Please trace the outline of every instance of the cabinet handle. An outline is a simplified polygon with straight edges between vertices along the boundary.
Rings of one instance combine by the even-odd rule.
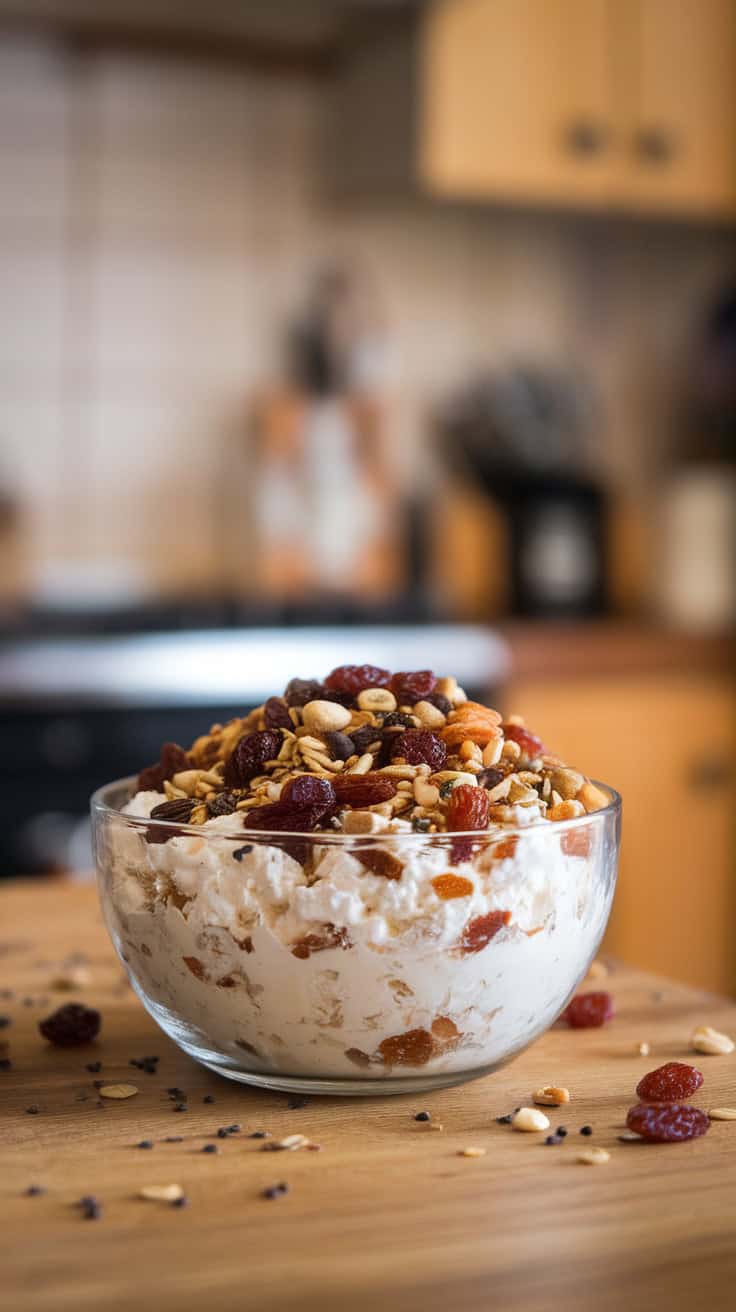
[[[605,125],[586,119],[579,119],[571,122],[568,126],[565,133],[565,144],[568,151],[580,158],[591,158],[601,155],[610,145],[610,134]]]
[[[634,136],[634,150],[640,160],[645,163],[659,166],[670,163],[677,153],[677,144],[674,135],[663,128],[652,127],[640,129]]]

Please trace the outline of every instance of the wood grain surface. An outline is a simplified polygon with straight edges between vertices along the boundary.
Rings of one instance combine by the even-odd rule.
[[[736,1033],[736,1007],[711,995],[613,965],[605,984],[615,996],[618,1016],[602,1031],[553,1030],[508,1068],[483,1080],[418,1098],[315,1099],[293,1109],[286,1094],[258,1092],[214,1076],[182,1054],[157,1030],[127,986],[102,924],[92,889],[58,885],[11,885],[0,891],[0,1010],[10,1020],[0,1031],[12,1068],[0,1071],[0,1254],[3,1303],[13,1312],[115,1312],[138,1307],[166,1312],[304,1309],[444,1312],[451,1310],[666,1312],[733,1309],[736,1274],[736,1122],[714,1122],[707,1137],[680,1146],[618,1142],[640,1075],[669,1059],[689,1059],[688,1036],[698,1022]],[[558,1148],[494,1122],[546,1083],[564,1084],[573,1094],[569,1107],[550,1111],[553,1126],[566,1124],[569,1136]],[[99,1007],[105,1020],[99,1041],[82,1049],[55,1050],[40,1038],[36,1022],[63,1001],[78,999]],[[735,1055],[693,1058],[706,1077],[696,1102],[705,1108],[736,1104]],[[267,1152],[247,1134],[262,1129],[277,1137],[300,1132],[322,1145],[321,1152]],[[139,1198],[142,1186],[179,1183],[189,1199],[185,1209]],[[95,1079],[132,1082],[140,1092],[126,1101],[99,1103]],[[51,987],[77,960],[80,953],[90,979],[66,995]],[[605,1146],[612,1154],[607,1165],[578,1165],[576,1153],[590,1145]],[[100,1220],[84,1220],[75,1200],[94,1193],[104,1206]],[[128,1062],[153,1053],[160,1056],[157,1074],[144,1074]],[[290,1192],[277,1200],[263,1199],[262,1190],[283,1179]],[[167,1088],[184,1089],[188,1111],[176,1113]],[[241,1133],[218,1141],[216,1129],[237,1121]],[[442,1131],[413,1120],[425,1108]],[[481,1158],[458,1155],[469,1144],[487,1149]],[[652,1044],[649,1057],[637,1055],[640,1041]],[[595,1127],[590,1139],[578,1134],[585,1122]],[[44,1186],[44,1194],[26,1196],[30,1185]],[[85,1069],[94,1060],[103,1063],[99,1075]],[[154,1140],[152,1151],[136,1147],[141,1139]]]

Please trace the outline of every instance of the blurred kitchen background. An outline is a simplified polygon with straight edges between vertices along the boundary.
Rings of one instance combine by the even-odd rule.
[[[736,994],[736,695],[734,691],[736,350],[736,0],[261,0],[0,0],[0,872],[83,876],[91,868],[85,802],[92,788],[153,758],[163,737],[189,741],[203,724],[259,701],[293,675],[315,675],[346,659],[459,673],[468,688],[522,714],[553,748],[625,794],[622,884],[607,945],[632,962]]]

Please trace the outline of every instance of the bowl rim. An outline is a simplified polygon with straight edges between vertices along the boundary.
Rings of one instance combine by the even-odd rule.
[[[609,785],[591,778],[590,782],[605,792],[611,800],[599,810],[565,820],[548,821],[540,819],[527,825],[513,825],[499,822],[494,829],[462,831],[354,834],[325,831],[275,831],[244,828],[236,832],[209,829],[206,824],[197,825],[124,813],[119,806],[109,805],[107,794],[125,787],[130,789],[129,801],[135,793],[136,776],[127,776],[100,786],[90,797],[91,817],[115,816],[137,829],[146,829],[153,824],[158,828],[171,830],[171,836],[198,836],[208,840],[231,840],[236,843],[255,841],[260,844],[277,846],[287,840],[297,840],[335,847],[378,845],[389,843],[411,844],[418,846],[452,841],[457,838],[472,838],[477,842],[498,842],[505,837],[526,835],[533,831],[562,833],[592,824],[602,823],[610,816],[620,816],[622,809],[622,795]]]

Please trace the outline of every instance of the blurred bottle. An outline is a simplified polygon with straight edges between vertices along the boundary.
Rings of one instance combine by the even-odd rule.
[[[254,565],[251,581],[272,602],[323,602],[325,598],[352,598],[358,607],[371,605],[398,592],[403,582],[400,491],[389,448],[391,351],[371,289],[360,277],[339,269],[327,272],[317,280],[305,315],[297,321],[290,333],[287,383],[263,393],[256,401],[251,428],[250,499]]]
[[[706,318],[705,330],[686,384],[679,456],[676,467],[664,481],[660,505],[660,554],[657,589],[659,608],[665,618],[678,625],[703,629],[722,629],[736,622],[736,286],[720,295]]]

